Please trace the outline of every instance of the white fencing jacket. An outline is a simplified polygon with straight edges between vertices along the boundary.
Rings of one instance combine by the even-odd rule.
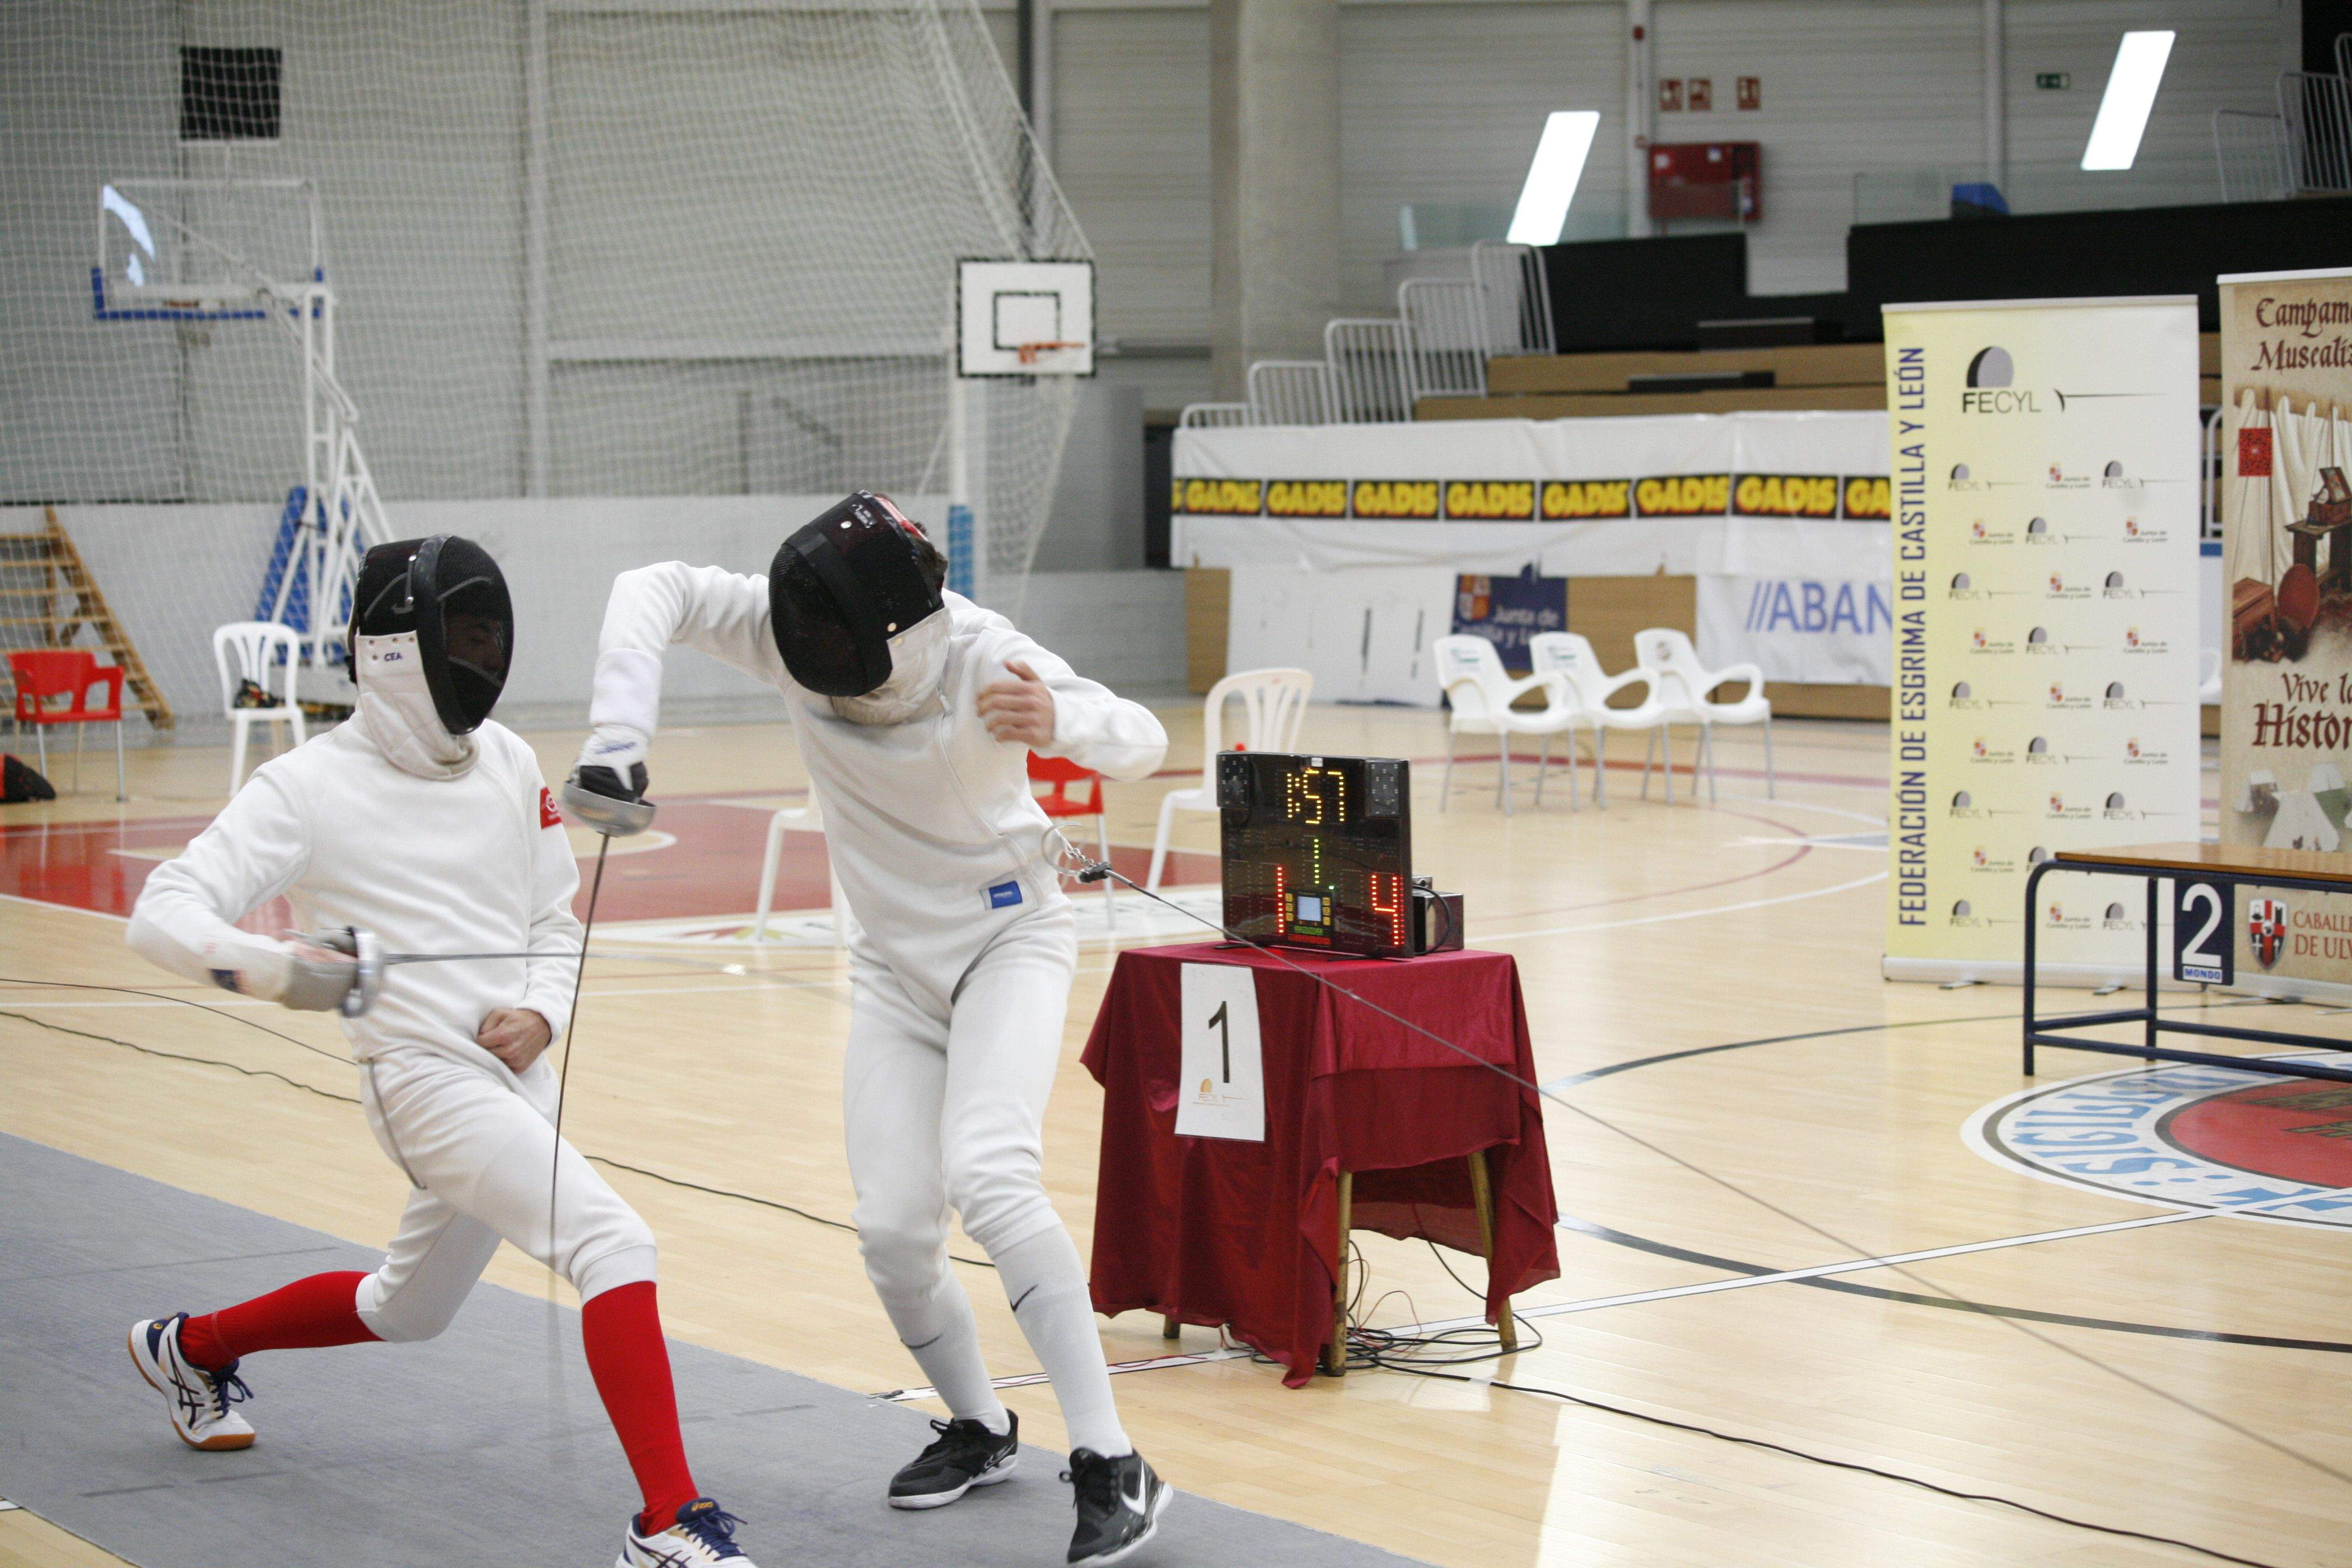
[[[976,711],[979,692],[1011,677],[1007,663],[1024,661],[1052,691],[1055,711],[1054,742],[1044,750],[1122,782],[1149,775],[1165,756],[1167,733],[1151,711],[1081,676],[998,615],[949,592],[950,648],[937,715],[887,726],[856,725],[835,715],[825,697],[801,689],[787,673],[771,630],[768,580],[672,562],[627,572],[616,578],[603,624],[591,722],[628,727],[651,738],[657,729],[663,651],[674,642],[693,647],[776,687],[784,696],[822,810],[834,868],[865,933],[862,943],[908,984],[946,995],[977,954],[1011,921],[1066,901],[1048,842],[1049,822],[1030,791],[1024,745],[996,741]]]
[[[158,867],[144,883],[127,937],[132,948],[149,960],[193,980],[251,990],[244,972],[267,968],[279,944],[229,922],[284,893],[305,926],[355,925],[375,931],[387,952],[534,952],[547,958],[393,966],[373,1008],[343,1025],[355,1058],[363,1062],[394,1047],[425,1047],[514,1083],[514,1074],[474,1040],[482,1019],[496,1008],[536,1009],[561,1040],[566,1026],[582,926],[571,911],[578,868],[531,750],[507,728],[488,721],[472,733],[476,762],[457,777],[423,777],[393,765],[362,722],[354,721],[262,765],[181,856]]]

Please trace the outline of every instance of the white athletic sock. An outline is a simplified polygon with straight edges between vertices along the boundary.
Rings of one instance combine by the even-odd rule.
[[[959,1279],[950,1272],[929,1296],[910,1300],[885,1300],[885,1306],[898,1333],[955,1419],[980,1419],[999,1436],[1009,1429],[1009,1417],[994,1390],[979,1347],[976,1322],[970,1300]]]
[[[1020,1327],[1051,1383],[1062,1409],[1071,1446],[1111,1458],[1134,1451],[1118,1417],[1085,1272],[1068,1234],[1057,1224],[992,1256]]]

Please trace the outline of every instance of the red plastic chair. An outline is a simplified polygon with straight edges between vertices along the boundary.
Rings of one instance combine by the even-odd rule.
[[[1100,858],[1108,865],[1112,852],[1108,833],[1103,776],[1069,760],[1042,756],[1033,752],[1027,757],[1027,773],[1033,784],[1043,783],[1053,786],[1046,794],[1035,796],[1037,805],[1055,822],[1074,817],[1092,816],[1097,823]],[[1115,933],[1114,879],[1107,878],[1102,882],[1107,926]],[[1092,787],[1084,800],[1071,795],[1071,785],[1087,784]]]
[[[30,725],[36,733],[42,772],[47,774],[46,729],[54,725],[111,722],[116,726],[118,801],[125,800],[122,726],[122,668],[99,664],[89,649],[15,649],[7,654],[15,691],[14,719],[18,727]],[[74,787],[79,790],[79,768],[86,731],[78,728]],[[102,684],[108,689],[104,705],[91,706],[89,700],[92,687]]]

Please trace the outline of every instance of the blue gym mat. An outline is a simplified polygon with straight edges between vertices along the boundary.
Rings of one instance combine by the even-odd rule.
[[[0,1135],[0,1495],[142,1567],[412,1568],[425,1563],[602,1568],[614,1560],[635,1489],[580,1353],[577,1313],[497,1286],[479,1286],[448,1332],[428,1343],[268,1353],[247,1361],[257,1445],[243,1452],[204,1454],[184,1447],[123,1348],[129,1323],[164,1311],[226,1305],[312,1271],[373,1268],[379,1256],[333,1237],[16,1139]],[[1073,1521],[1060,1455],[1024,1447],[1017,1478],[936,1511],[899,1512],[882,1501],[887,1477],[930,1437],[923,1415],[764,1365],[673,1341],[670,1345],[689,1455],[698,1480],[747,1522],[739,1540],[765,1568],[910,1568],[919,1564],[1060,1564]],[[1186,1495],[1175,1499],[1137,1568],[1391,1568],[1408,1558]]]

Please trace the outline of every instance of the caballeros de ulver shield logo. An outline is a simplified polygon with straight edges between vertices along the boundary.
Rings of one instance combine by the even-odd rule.
[[[2248,916],[2248,935],[2254,952],[2262,967],[2268,969],[2273,965],[2283,944],[2287,924],[2287,909],[2281,901],[2271,899],[2258,899],[2250,903]]]

